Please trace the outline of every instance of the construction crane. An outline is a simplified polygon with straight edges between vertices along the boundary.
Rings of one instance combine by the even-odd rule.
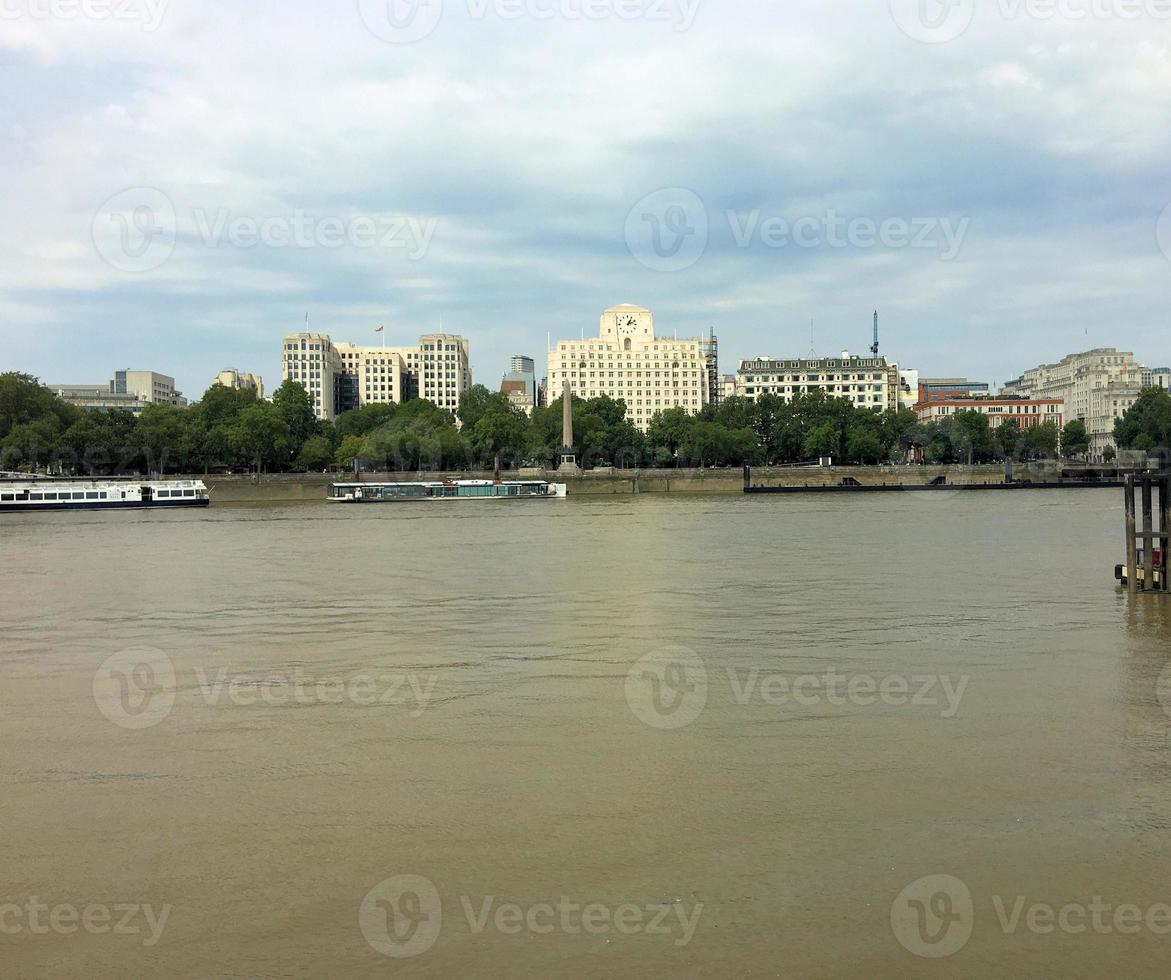
[[[869,350],[876,358],[879,354],[879,315],[877,309],[873,316],[873,343]]]

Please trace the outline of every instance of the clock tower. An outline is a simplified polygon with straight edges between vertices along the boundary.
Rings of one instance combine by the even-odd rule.
[[[620,341],[628,339],[644,342],[651,341],[654,337],[652,312],[647,309],[631,305],[622,305],[607,310],[601,315],[599,336],[604,339],[615,339]]]

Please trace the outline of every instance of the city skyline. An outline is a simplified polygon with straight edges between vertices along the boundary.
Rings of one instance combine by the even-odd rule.
[[[1171,306],[1171,185],[1166,176],[1171,98],[1165,47],[1148,19],[987,14],[949,36],[920,37],[884,2],[843,17],[806,5],[751,10],[656,5],[677,18],[596,19],[476,16],[455,4],[414,44],[381,35],[365,4],[337,13],[294,2],[282,8],[281,45],[266,44],[272,25],[261,11],[219,8],[226,30],[210,51],[195,10],[162,3],[149,23],[16,17],[3,22],[10,83],[30,96],[5,106],[6,178],[22,192],[0,201],[0,333],[7,363],[54,382],[133,365],[175,373],[180,388],[197,395],[226,363],[278,379],[272,341],[310,318],[311,329],[359,341],[380,324],[400,338],[443,329],[470,338],[479,379],[494,381],[518,350],[540,359],[547,336],[576,337],[601,308],[628,301],[654,310],[663,331],[693,338],[716,328],[724,366],[764,354],[807,353],[810,317],[820,353],[867,347],[870,311],[883,311],[883,352],[930,375],[962,373],[999,382],[1070,351],[1120,345],[1150,364],[1169,362],[1167,311]],[[486,45],[501,53],[491,69],[473,55]],[[263,65],[245,52],[271,47]]]

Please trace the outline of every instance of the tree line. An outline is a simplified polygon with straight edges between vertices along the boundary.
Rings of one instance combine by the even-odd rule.
[[[99,475],[139,473],[280,472],[350,469],[356,460],[364,470],[486,470],[498,459],[504,467],[555,464],[562,448],[562,400],[526,413],[511,405],[506,396],[478,385],[463,394],[455,416],[426,400],[364,406],[326,423],[315,418],[309,393],[297,382],[285,381],[266,403],[250,389],[234,390],[215,383],[191,406],[146,405],[141,412],[82,410],[56,397],[29,374],[0,373],[0,469]],[[924,426],[910,410],[870,410],[818,390],[786,400],[768,394],[755,401],[733,397],[693,415],[678,407],[657,414],[643,433],[627,419],[625,402],[607,397],[573,400],[575,450],[583,466],[671,467],[799,464],[829,457],[843,464],[900,463],[984,463],[1010,458],[1022,460],[1083,455],[1089,447],[1084,423],[1073,419],[1061,432],[1053,422],[1022,430],[1011,420],[991,429],[987,415],[965,409]],[[1115,434],[1121,448],[1152,449],[1171,445],[1171,400],[1164,391],[1148,390],[1117,424]]]

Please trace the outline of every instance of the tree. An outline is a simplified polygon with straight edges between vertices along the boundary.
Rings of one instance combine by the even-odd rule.
[[[344,469],[348,469],[352,467],[355,459],[361,458],[366,448],[366,442],[361,436],[349,435],[343,438],[334,456],[334,464]]]
[[[1021,441],[1022,435],[1018,421],[1014,418],[1007,418],[1002,421],[995,434],[1001,457],[1014,458]]]
[[[1103,461],[1108,463],[1113,461],[1117,458],[1117,453],[1114,447],[1110,445],[1104,447],[1102,455]]]
[[[1171,395],[1159,388],[1148,388],[1141,392],[1136,400],[1114,424],[1114,439],[1119,449],[1152,450],[1171,447]]]
[[[294,442],[298,447],[307,439],[316,433],[317,421],[312,401],[306,389],[298,382],[286,379],[273,394],[272,403],[287,426]]]
[[[882,444],[874,430],[867,427],[859,427],[852,432],[848,440],[846,453],[849,460],[863,465],[879,462],[883,451]]]
[[[805,456],[810,460],[828,457],[837,457],[840,443],[840,437],[835,427],[827,422],[819,425],[809,431],[804,440],[802,448]]]
[[[230,431],[230,441],[233,448],[253,463],[258,475],[265,466],[272,466],[288,460],[293,448],[293,438],[288,426],[278,409],[273,405],[266,403],[257,403],[246,408],[239,413],[236,423]]]
[[[952,415],[950,425],[950,435],[953,448],[957,455],[966,458],[966,462],[970,465],[976,462],[986,462],[993,458],[994,449],[988,417],[977,410],[958,410]]]
[[[63,430],[76,421],[80,414],[79,410],[57,398],[32,375],[19,372],[0,372],[0,440],[4,440],[16,426],[46,420],[51,417],[56,420],[56,430]]]
[[[1025,459],[1049,459],[1057,456],[1061,433],[1055,422],[1046,422],[1026,430],[1022,439],[1022,454]]]
[[[1078,419],[1074,419],[1067,423],[1062,431],[1060,442],[1062,453],[1068,457],[1076,457],[1086,455],[1089,449],[1089,436],[1084,422]]]
[[[307,471],[313,471],[322,470],[329,466],[333,453],[332,447],[329,439],[321,435],[317,435],[308,437],[302,445],[297,458],[297,466]]]

